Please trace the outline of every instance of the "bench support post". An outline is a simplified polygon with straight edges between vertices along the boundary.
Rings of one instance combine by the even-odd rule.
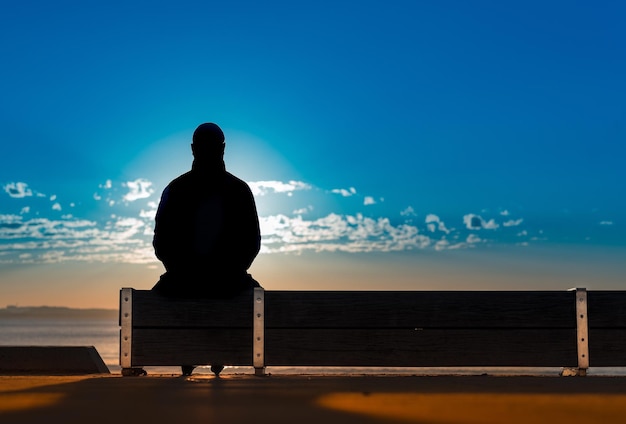
[[[132,331],[132,294],[133,290],[130,288],[122,288],[120,299],[120,323],[121,327],[120,334],[120,366],[123,368],[131,368]]]
[[[586,376],[587,370],[589,367],[589,347],[588,336],[589,332],[588,328],[587,301],[587,293],[586,288],[575,288],[575,294],[576,310],[577,342],[578,368],[564,368],[561,373],[562,376]]]
[[[146,372],[141,368],[137,367],[133,368],[132,363],[132,303],[133,288],[122,288],[120,294],[120,340],[120,365],[122,368],[121,372],[123,376],[133,376],[146,375]]]
[[[577,341],[578,363],[578,375],[584,376],[589,366],[588,330],[587,299],[587,293],[585,288],[576,288],[576,302],[577,324]]]
[[[253,364],[256,376],[265,376],[264,346],[264,317],[264,288],[258,287],[254,288],[253,299]]]

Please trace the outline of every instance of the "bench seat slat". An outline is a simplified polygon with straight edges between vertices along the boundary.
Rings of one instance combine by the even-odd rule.
[[[206,299],[170,299],[156,294],[148,290],[133,290],[133,327],[137,328],[146,327],[169,327],[176,328],[185,327],[189,328],[195,326],[204,327],[208,324],[214,327],[224,327],[245,328],[252,326],[252,315],[253,311],[252,294],[247,294],[231,299],[226,300],[216,299],[212,300]]]
[[[266,330],[266,344],[265,357],[267,366],[385,366],[443,367],[448,366],[577,366],[576,330],[522,330],[516,331],[496,330],[426,330],[420,331],[398,330]]]
[[[591,366],[608,367],[623,367],[626,363],[626,329],[612,329],[598,328],[591,331],[589,337],[589,354]]]
[[[134,329],[133,334],[133,366],[141,366],[158,365],[167,366],[219,364],[236,365],[252,365],[252,329],[213,329],[209,330],[199,329]]]
[[[385,291],[265,291],[265,328],[336,328],[343,327],[364,328],[507,328],[576,328],[575,292],[552,291]]]
[[[587,291],[588,303],[588,314],[589,326],[591,329],[596,328],[619,328],[626,329],[626,291]]]

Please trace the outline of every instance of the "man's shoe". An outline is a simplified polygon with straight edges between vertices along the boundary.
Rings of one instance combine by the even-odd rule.
[[[214,373],[216,377],[219,377],[220,372],[224,369],[224,366],[222,365],[212,365],[210,368],[213,373]]]
[[[182,375],[185,376],[190,376],[192,373],[195,367],[196,366],[187,365],[183,365],[182,367],[181,365]]]

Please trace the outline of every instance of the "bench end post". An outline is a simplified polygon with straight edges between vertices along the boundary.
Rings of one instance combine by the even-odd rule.
[[[261,376],[265,375],[264,341],[264,289],[261,287],[255,287],[253,295],[253,364],[256,376]]]
[[[120,315],[119,319],[121,328],[120,333],[120,348],[119,357],[120,366],[124,369],[130,369],[132,366],[132,302],[133,288],[122,288],[120,292]]]
[[[577,341],[578,363],[579,375],[585,375],[590,363],[589,353],[588,330],[588,309],[587,292],[585,288],[576,288],[576,303],[577,325]]]

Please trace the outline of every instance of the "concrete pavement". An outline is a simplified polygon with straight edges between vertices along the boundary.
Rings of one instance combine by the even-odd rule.
[[[465,376],[277,375],[258,377],[248,374],[225,375],[219,378],[209,375],[194,375],[187,377],[176,375],[151,375],[143,377],[123,377],[118,374],[78,376],[0,376],[0,422],[5,424],[38,423],[184,423],[332,424],[405,423],[563,423],[626,423],[626,377],[525,377]]]

